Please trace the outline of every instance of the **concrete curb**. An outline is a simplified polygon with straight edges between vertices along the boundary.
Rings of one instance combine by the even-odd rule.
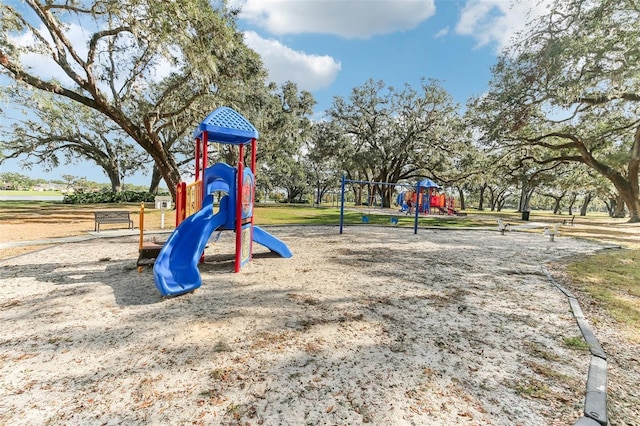
[[[37,240],[0,243],[0,249],[3,249],[17,247],[56,244],[69,243],[85,241],[97,238],[112,238],[130,236],[139,236],[139,231],[133,230],[109,230],[105,231],[97,232],[92,231],[88,232],[89,235],[53,238]],[[145,235],[165,234],[173,232],[173,229],[168,229],[166,230],[159,230],[145,231]]]
[[[543,266],[543,271],[552,284],[562,292],[567,297],[571,310],[585,341],[588,345],[591,354],[590,365],[588,373],[583,413],[584,411],[584,415],[573,426],[608,426],[607,403],[607,365],[606,354],[597,339],[589,324],[586,320],[576,297],[562,286],[552,277],[547,268]]]
[[[45,239],[40,240],[22,241],[4,243],[0,243],[0,249],[12,248],[16,247],[29,246],[56,244],[84,241],[89,240],[95,238],[94,236],[78,236],[74,237],[65,237]]]

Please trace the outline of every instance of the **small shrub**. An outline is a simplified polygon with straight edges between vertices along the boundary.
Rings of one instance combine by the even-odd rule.
[[[156,195],[143,191],[124,191],[118,192],[106,191],[104,192],[82,193],[68,194],[64,196],[63,203],[70,204],[89,204],[112,203],[128,203],[133,202],[137,203],[144,202],[154,202]],[[168,193],[158,194],[159,195],[169,195]]]

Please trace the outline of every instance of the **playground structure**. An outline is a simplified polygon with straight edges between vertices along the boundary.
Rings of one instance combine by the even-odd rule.
[[[145,266],[152,265],[162,249],[164,243],[159,243],[155,241],[149,242],[144,242],[145,206],[143,201],[140,206],[139,221],[139,256],[136,263],[139,274]]]
[[[165,296],[175,296],[190,292],[201,286],[201,279],[197,264],[202,260],[207,243],[214,231],[231,230],[235,232],[235,251],[234,272],[239,272],[252,258],[253,241],[288,259],[292,255],[286,244],[254,224],[253,217],[255,186],[256,155],[258,132],[242,115],[230,108],[221,107],[209,114],[194,132],[195,145],[195,182],[188,185],[183,181],[178,185],[176,193],[176,228],[161,249],[155,261],[153,272],[157,289]],[[208,142],[237,145],[239,149],[237,166],[233,167],[225,163],[217,163],[208,167]],[[244,165],[245,147],[251,144],[251,162],[249,168]],[[216,195],[220,197],[217,210],[213,200]]]
[[[138,273],[142,272],[144,266],[153,265],[165,242],[158,242],[154,239],[150,242],[144,241],[145,217],[145,204],[143,201],[140,205],[139,220],[139,256],[137,262]],[[161,219],[160,228],[164,230],[165,224],[165,211],[171,208],[171,197],[167,196],[155,196],[155,208],[161,210]]]
[[[414,234],[417,234],[419,214],[430,214],[434,208],[439,212],[451,215],[467,215],[456,211],[453,197],[448,197],[444,194],[438,194],[436,189],[441,188],[436,183],[429,179],[424,179],[408,190],[400,192],[396,197],[396,201],[400,208],[400,212],[405,212],[414,215]],[[347,178],[343,174],[341,186],[340,215],[340,234],[343,234],[344,222],[344,210],[346,186],[348,184],[370,185],[400,187],[407,187],[410,185],[404,184],[398,184],[386,182],[377,182],[345,179]],[[397,218],[391,218],[391,225],[397,225]],[[368,217],[363,216],[362,223],[368,223]],[[369,196],[369,201],[373,198]]]
[[[401,212],[412,214],[415,207],[421,214],[432,214],[436,213],[452,215],[459,214],[455,207],[455,201],[453,197],[448,197],[443,193],[438,193],[440,186],[429,179],[425,179],[415,185],[420,187],[419,191],[413,188],[397,195],[397,203],[401,208]]]

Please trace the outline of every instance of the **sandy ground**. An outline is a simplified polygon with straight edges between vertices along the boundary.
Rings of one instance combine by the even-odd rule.
[[[351,226],[340,236],[337,227],[277,227],[268,230],[286,242],[294,254],[293,259],[276,258],[258,245],[253,261],[238,274],[233,274],[233,233],[226,233],[206,249],[206,262],[200,266],[204,284],[195,292],[175,298],[162,298],[155,288],[150,268],[136,272],[137,238],[100,239],[56,246],[0,262],[0,317],[4,329],[0,338],[0,425],[45,424],[258,424],[281,425],[321,424],[468,425],[570,425],[581,415],[589,360],[588,351],[572,349],[565,339],[581,336],[564,297],[546,277],[542,266],[561,257],[595,252],[600,246],[586,241],[557,237],[553,243],[541,234],[420,230]]]

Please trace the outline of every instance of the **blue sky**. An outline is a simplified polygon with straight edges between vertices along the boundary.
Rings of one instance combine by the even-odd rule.
[[[512,2],[508,0],[230,0],[231,5],[243,7],[238,24],[248,45],[260,54],[269,72],[270,80],[280,83],[291,79],[302,89],[310,91],[318,101],[313,117],[321,119],[335,96],[348,97],[352,89],[365,83],[367,79],[382,80],[389,86],[401,87],[405,84],[417,87],[421,77],[437,79],[459,104],[464,105],[469,97],[481,95],[487,88],[492,67],[501,48],[508,46],[512,35],[523,28],[530,17],[542,14],[550,1],[524,0]],[[92,164],[84,163],[59,168],[49,173],[35,169],[23,173],[17,161],[11,161],[0,166],[2,172],[20,172],[37,178],[60,179],[64,173],[99,182],[108,182],[106,176]],[[150,177],[138,175],[124,182],[147,185]]]

